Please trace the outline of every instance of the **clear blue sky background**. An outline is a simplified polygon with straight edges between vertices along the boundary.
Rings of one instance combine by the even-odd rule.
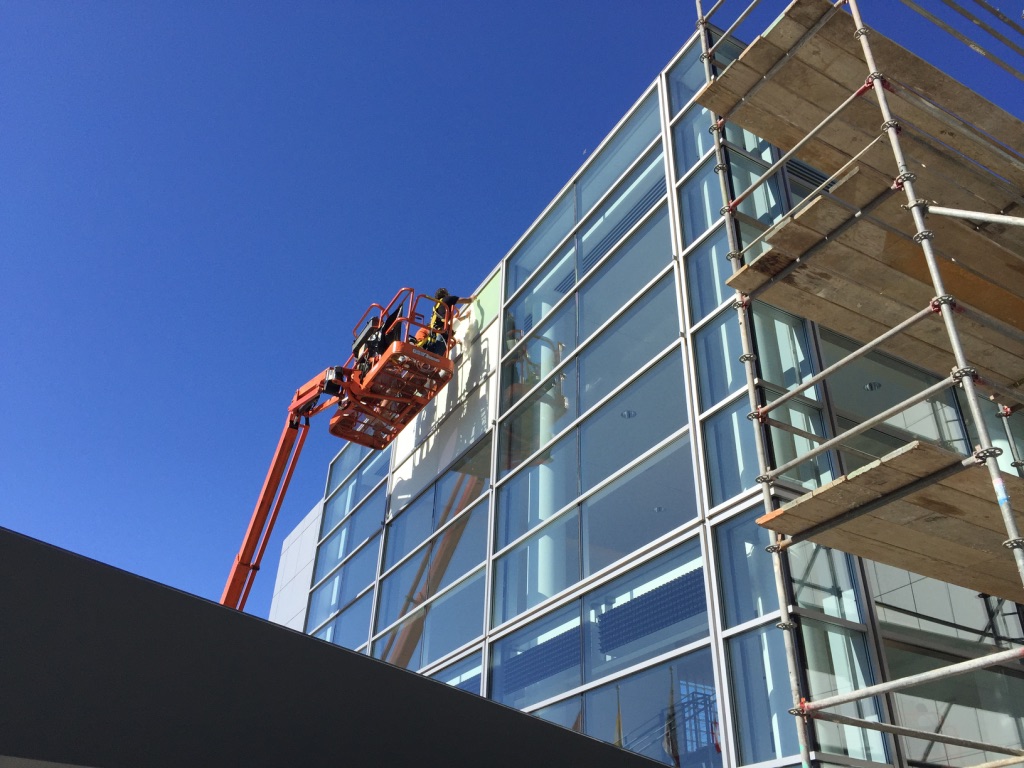
[[[327,366],[343,363],[352,326],[368,303],[389,299],[400,286],[471,292],[695,30],[690,0],[488,3],[477,0],[404,2],[0,2],[0,396],[7,409],[0,458],[0,525],[207,598],[218,600],[296,387]],[[248,609],[267,615],[281,540],[322,494],[328,461],[341,445],[326,432],[326,421],[315,425]],[[964,66],[966,78],[1020,115],[1020,82],[972,74],[979,57],[940,33],[929,33],[894,0],[861,0],[864,12],[876,26],[914,30],[912,44],[948,66]]]

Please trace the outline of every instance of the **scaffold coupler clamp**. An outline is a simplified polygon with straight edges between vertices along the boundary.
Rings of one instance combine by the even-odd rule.
[[[789,709],[789,714],[807,719],[808,715],[806,708],[807,702],[806,698],[801,697],[799,706]]]
[[[737,299],[736,297],[730,305],[732,309],[739,310],[744,309],[750,306],[750,298],[745,294],[738,294]],[[734,258],[739,258],[743,255],[739,252],[731,252],[726,256],[731,260]]]
[[[922,215],[928,215],[929,201],[919,198],[910,203],[901,205],[902,209],[910,211],[916,208],[922,208]]]
[[[974,452],[973,456],[978,465],[984,465],[989,458],[996,458],[1002,455],[1002,449],[995,447],[990,447],[985,449],[979,449]]]
[[[768,417],[767,413],[763,407],[759,406],[753,411],[747,414],[747,419],[753,422],[755,421],[762,424],[766,422]]]
[[[934,232],[930,230],[921,230],[913,236],[914,243],[920,244],[926,240],[930,240],[934,239]]]
[[[968,366],[953,370],[951,374],[952,379],[957,383],[961,383],[965,378],[969,378],[973,381],[978,378],[977,369]]]
[[[1024,549],[1024,538],[1018,538],[1010,539],[1001,543],[1003,547],[1011,550],[1016,549]]]
[[[929,305],[933,313],[940,313],[942,305],[949,305],[953,310],[957,310],[957,303],[955,297],[945,293],[944,295],[935,297],[930,301]]]
[[[795,631],[798,627],[797,623],[790,619],[791,620],[777,622],[775,626],[779,629],[785,631]]]
[[[900,122],[896,119],[891,119],[881,124],[881,131],[885,132],[891,128],[895,130],[897,134],[902,134],[902,127]]]
[[[906,182],[908,181],[912,182],[916,180],[916,175],[908,171],[904,171],[895,178],[891,188],[898,191],[903,190]]]
[[[726,118],[718,118],[708,129],[709,133],[714,134],[719,132],[723,130],[726,122]]]
[[[889,91],[893,90],[883,73],[879,71],[874,71],[865,79],[865,86],[872,89],[874,81],[879,81],[884,89]]]

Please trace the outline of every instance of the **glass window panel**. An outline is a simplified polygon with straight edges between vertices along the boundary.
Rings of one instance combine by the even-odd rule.
[[[790,389],[801,383],[813,374],[810,351],[810,345],[805,323],[802,319],[765,304],[759,302],[754,305],[753,313],[755,334],[758,341],[758,365],[761,377],[768,382]],[[803,397],[812,399],[816,398],[815,388],[804,390]]]
[[[347,526],[343,526],[317,548],[316,561],[313,583],[317,583],[339,563],[350,551]]]
[[[726,121],[725,126],[725,140],[764,161],[769,165],[773,162],[772,155],[772,145],[731,121]]]
[[[341,519],[347,515],[371,489],[375,487],[386,477],[390,464],[390,449],[376,453],[345,482],[325,503],[323,518],[321,526],[321,536],[333,529]]]
[[[357,470],[354,480],[355,486],[353,497],[358,500],[362,498],[387,477],[390,465],[390,447],[376,452]]]
[[[327,496],[340,485],[356,466],[372,449],[357,444],[349,443],[332,462],[329,470]]]
[[[600,335],[578,358],[581,385],[580,410],[585,412],[679,336],[679,328],[674,273],[669,273]]]
[[[338,610],[346,605],[368,585],[372,582],[376,575],[378,547],[376,538],[366,545],[322,584],[311,593],[306,625],[307,630],[316,627]]]
[[[314,584],[328,573],[350,553],[366,540],[378,532],[383,522],[387,497],[386,486],[382,485],[379,490],[369,498],[325,541],[318,547]]]
[[[704,648],[668,664],[661,665],[585,693],[585,733],[669,765],[708,768],[720,768],[722,761],[718,724],[717,699],[710,651]]]
[[[718,504],[754,486],[759,470],[756,451],[754,428],[746,417],[749,407],[748,399],[742,398],[704,423],[704,436],[709,479],[713,505]]]
[[[744,365],[739,359],[743,353],[742,342],[739,324],[735,312],[727,310],[703,327],[694,337],[693,344],[697,370],[701,408],[707,409],[741,388],[746,388],[746,373]]]
[[[580,620],[579,601],[501,639],[494,644],[491,656],[490,698],[500,703],[520,709],[581,685],[582,679]]]
[[[576,222],[574,196],[570,189],[550,210],[529,236],[509,259],[507,266],[507,283],[506,297],[511,296],[527,279],[539,265],[567,235]]]
[[[905,363],[879,353],[871,353],[845,366],[837,375],[830,376],[827,383],[838,417],[852,423],[858,423],[904,401],[934,383],[937,378]],[[911,406],[887,421],[866,437],[878,434],[881,449],[887,452],[894,441],[904,443],[914,439],[923,439],[960,451],[965,450],[964,432],[952,392],[948,390],[924,402]],[[862,346],[829,330],[821,329],[823,365],[830,365]],[[858,443],[856,447],[870,449],[869,445]]]
[[[574,696],[565,700],[534,711],[530,714],[577,732],[582,732],[583,726],[582,696]]]
[[[572,290],[576,282],[576,253],[575,246],[570,244],[559,256],[533,279],[530,284],[506,309],[505,327],[506,351],[523,335],[543,320],[559,300]]]
[[[727,646],[739,763],[748,764],[778,759],[800,753],[795,718],[787,712],[793,705],[788,673],[783,633],[772,625],[727,639]]]
[[[368,639],[373,595],[372,591],[367,593],[357,600],[328,625],[322,638],[336,645],[353,650],[365,644]]]
[[[482,655],[478,652],[468,658],[451,665],[430,676],[447,684],[465,691],[479,695],[481,694],[482,667]]]
[[[1024,677],[1019,669],[992,667],[913,687],[893,694],[899,724],[919,730],[939,733],[1012,749],[1021,749],[1024,743]],[[1004,758],[1006,754],[909,738],[904,740],[908,761],[932,765],[971,766]],[[892,679],[932,671],[963,659],[920,648],[912,648],[888,641],[885,648]]]
[[[428,538],[433,529],[434,489],[433,486],[403,510],[387,525],[384,568],[388,569]]]
[[[675,350],[625,389],[602,406],[580,426],[580,474],[584,491],[592,487],[660,441],[684,426],[688,420],[683,388],[683,369],[681,356]]]
[[[865,637],[862,633],[804,618],[801,624],[807,666],[808,684],[812,700],[849,692],[872,684]],[[883,763],[888,762],[881,733],[852,726],[817,721],[814,725],[822,751]],[[880,720],[878,701],[872,698],[833,707],[829,710],[842,715],[876,722]]]
[[[829,615],[855,622],[861,621],[853,575],[853,566],[849,555],[809,542],[802,542],[790,548],[788,554],[791,577],[793,581],[796,604],[802,607],[817,609]]]
[[[403,615],[423,602],[423,598],[416,600],[416,594],[423,582],[429,562],[430,549],[423,549],[383,579],[379,589],[380,596],[376,622],[376,631],[381,631]]]
[[[715,527],[715,539],[725,627],[732,627],[776,611],[778,603],[772,558],[765,548],[772,543],[772,533],[753,522],[764,512],[760,506]]]
[[[530,465],[522,469],[499,490],[497,501],[497,547],[503,547],[543,521],[550,518],[579,495],[579,473],[576,431],[573,430],[543,453]]]
[[[702,49],[699,40],[685,52],[678,63],[671,69],[668,75],[669,97],[672,113],[675,114],[691,100],[698,90],[704,86],[706,79],[704,63],[700,59]]]
[[[739,204],[738,211],[766,225],[770,225],[779,219],[784,211],[784,206],[779,175],[777,173],[752,192]],[[737,197],[748,189],[768,168],[744,156],[734,152],[729,154],[729,164],[732,183],[732,194]]]
[[[387,662],[415,670],[429,664],[481,635],[483,627],[484,575],[483,571],[422,608],[408,619],[374,641],[372,655]]]
[[[686,256],[686,275],[691,314],[691,320],[695,323],[715,310],[728,298],[733,296],[733,291],[726,286],[725,281],[731,274],[731,268],[727,255],[730,251],[727,230],[723,225]]]
[[[566,513],[557,521],[546,526],[497,560],[495,567],[493,621],[495,626],[550,598],[580,580],[580,525],[578,508]]]
[[[720,184],[715,171],[715,158],[711,157],[699,167],[680,189],[679,200],[685,243],[687,245],[697,240],[702,234],[719,220],[721,210],[724,205]]]
[[[771,412],[771,417],[779,422],[824,439],[824,418],[818,407],[792,400]],[[806,454],[820,442],[800,434],[796,434],[773,425],[770,429],[772,464],[780,466]],[[781,476],[787,480],[808,489],[818,488],[832,479],[831,463],[827,454],[820,454],[797,465]],[[765,388],[765,395],[770,402],[777,399],[780,394]]]
[[[672,253],[667,207],[663,206],[623,243],[617,250],[579,290],[579,338],[581,342],[587,338],[615,312],[616,308],[627,302],[639,289],[645,285],[670,261]]]
[[[675,550],[584,596],[584,680],[589,681],[597,679],[707,636],[709,631],[703,564],[699,541],[695,539]]]
[[[647,459],[628,473],[586,500],[582,507],[584,575],[591,575],[697,516],[698,510],[690,453],[690,443],[688,434]]]
[[[576,301],[570,300],[540,328],[518,347],[506,360],[502,367],[502,410],[506,410],[517,402],[538,383],[545,378],[576,348]]]
[[[666,193],[663,153],[660,148],[648,156],[620,185],[610,198],[597,209],[584,223],[578,236],[579,250],[578,277],[582,277],[621,240],[624,236]]]
[[[707,153],[714,148],[714,138],[709,129],[712,125],[712,116],[705,107],[695,104],[683,115],[673,128],[676,170],[677,176],[681,177]]]
[[[660,116],[657,97],[658,93],[655,88],[634,113],[600,151],[580,177],[576,185],[579,213],[582,217],[625,171],[660,132]]]
[[[502,422],[499,432],[499,476],[503,476],[517,467],[527,458],[557,435],[576,418],[578,412],[576,364],[570,364],[548,380],[547,384],[538,389],[511,417]]]
[[[436,507],[433,523],[434,531],[462,512],[486,490],[490,475],[491,443],[487,438],[472,448],[449,469],[437,482],[435,495]]]

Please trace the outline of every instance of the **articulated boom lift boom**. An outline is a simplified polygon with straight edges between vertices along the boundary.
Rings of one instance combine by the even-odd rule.
[[[337,404],[337,410],[330,420],[329,431],[335,436],[375,449],[384,449],[451,379],[454,367],[449,354],[454,343],[451,327],[455,310],[449,307],[439,328],[432,320],[434,299],[404,287],[385,308],[375,303],[364,314],[353,331],[352,353],[344,366],[329,368],[298,389],[288,409],[287,419],[245,535],[222,595],[221,604],[243,610],[305,440],[311,417]],[[417,334],[431,338],[435,351],[430,353],[413,342]]]

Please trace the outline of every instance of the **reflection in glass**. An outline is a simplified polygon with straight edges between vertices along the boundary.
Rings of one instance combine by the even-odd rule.
[[[808,685],[812,700],[849,692],[872,684],[865,637],[859,632],[804,618],[801,623],[807,667]],[[882,733],[857,727],[817,721],[815,728],[822,751],[840,754],[860,759],[886,763],[887,759]],[[878,722],[880,718],[878,700],[871,698],[833,707],[829,710],[848,717]]]
[[[687,412],[684,396],[682,359],[677,350],[673,350],[662,360],[601,407],[580,426],[580,473],[582,480],[582,490],[586,491],[686,424]]]
[[[715,528],[715,539],[725,626],[732,627],[768,614],[778,609],[778,602],[771,556],[765,548],[772,543],[771,531],[759,526],[753,521],[764,512],[760,506],[729,520]]]
[[[348,443],[330,465],[328,476],[328,487],[325,495],[328,495],[343,482],[359,462],[369,454],[371,449],[354,443]]]
[[[483,570],[412,614],[409,618],[373,642],[373,656],[393,664],[414,670],[422,668],[481,635],[483,627],[484,575]]]
[[[541,272],[537,274],[530,284],[506,309],[505,330],[506,351],[533,327],[539,325],[559,300],[572,290],[576,281],[576,246],[572,242]]]
[[[691,462],[689,435],[684,435],[585,501],[582,506],[584,575],[591,575],[697,516],[698,508]]]
[[[315,635],[319,638],[348,649],[357,649],[368,641],[371,611],[373,602],[373,592],[369,591],[347,608]]]
[[[668,73],[669,97],[672,114],[676,113],[692,99],[698,90],[704,86],[706,80],[704,63],[700,59],[702,49],[699,42],[691,46],[683,55],[680,60]]]
[[[727,644],[733,705],[737,711],[735,720],[740,764],[747,764],[782,758],[799,752],[795,718],[787,712],[793,705],[789,682],[783,634],[773,626],[767,626],[728,639]]]
[[[586,595],[584,599],[584,679],[588,681],[600,678],[706,636],[709,631],[703,565],[699,541],[694,539],[681,547]]]
[[[583,713],[582,706],[583,702],[581,696],[574,696],[567,699],[533,711],[531,714],[577,732],[582,732],[583,726]]]
[[[306,630],[315,628],[334,613],[344,607],[373,581],[376,575],[378,555],[378,539],[375,537],[340,567],[322,584],[311,593],[306,622]]]
[[[715,170],[715,157],[706,160],[683,185],[679,194],[680,211],[686,245],[693,243],[708,229],[719,220],[722,206],[720,185]]]
[[[504,420],[499,428],[499,451],[498,470],[499,476],[504,476],[548,442],[574,420],[578,412],[577,401],[576,364],[569,364],[561,373],[550,378],[545,386],[540,387],[510,418]],[[545,457],[541,456],[534,461],[543,461]]]
[[[696,360],[701,408],[707,409],[742,387],[746,387],[746,374],[744,364],[739,360],[743,353],[740,330],[735,313],[731,311],[725,311],[706,325],[695,335],[693,343]]]
[[[752,192],[739,204],[738,212],[769,226],[777,221],[783,213],[784,206],[779,175],[777,173]],[[732,194],[737,197],[743,193],[765,173],[767,167],[735,152],[730,154],[729,165],[732,184]]]
[[[710,650],[702,649],[667,664],[661,665],[585,693],[585,730],[587,734],[669,765],[703,768],[721,768],[722,756],[719,735],[716,692]]]
[[[788,549],[788,556],[796,603],[802,607],[816,609],[829,615],[855,622],[861,621],[856,592],[854,585],[852,560],[848,554],[807,542],[802,542]]]
[[[549,615],[495,642],[491,655],[490,698],[501,703],[520,709],[576,687],[582,682],[580,612],[578,601],[566,608]]]
[[[434,487],[430,487],[427,491],[407,506],[392,520],[388,523],[385,550],[384,566],[385,570],[391,567],[405,556],[428,537],[433,529],[434,495]]]
[[[487,504],[480,504],[472,511],[457,519],[381,582],[380,599],[376,624],[379,631],[434,596],[483,560],[486,550]]]
[[[497,522],[496,545],[501,548],[552,516],[579,495],[578,451],[576,430],[572,430],[539,456],[536,461],[523,468],[507,483],[500,488],[497,499]]]
[[[378,491],[371,496],[353,513],[343,522],[333,534],[318,547],[314,583],[318,582],[339,563],[366,540],[378,532],[383,522],[386,509],[387,495],[386,484],[382,484]]]
[[[753,311],[755,333],[758,343],[758,366],[760,375],[766,382],[789,389],[801,383],[812,375],[810,345],[805,321],[769,305],[757,302]],[[817,399],[816,388],[804,390],[802,396],[809,399]]]
[[[732,298],[733,293],[724,282],[731,273],[728,258],[729,246],[727,231],[723,225],[686,256],[686,271],[687,287],[690,300],[691,320],[695,323],[715,310],[728,298]]]
[[[586,339],[640,289],[652,279],[670,260],[672,253],[667,207],[663,205],[642,225],[635,231],[579,290],[579,342]]]
[[[447,684],[465,691],[479,695],[481,694],[482,666],[482,655],[478,652],[467,658],[447,667],[429,676]]]
[[[576,183],[577,199],[577,210],[582,217],[625,171],[660,132],[660,116],[656,89],[654,89],[632,115],[591,161]]]
[[[553,596],[577,582],[581,578],[579,548],[580,544],[579,511],[575,508],[524,541],[496,561],[495,569],[492,624],[496,626]]]
[[[712,504],[718,504],[754,486],[759,471],[753,427],[746,417],[749,407],[747,398],[742,398],[704,422],[704,437],[712,499]]]
[[[507,410],[524,396],[537,384],[551,373],[576,347],[576,307],[574,299],[564,305],[510,355],[502,366],[501,402],[503,411]],[[517,336],[513,343],[519,342]]]
[[[576,220],[574,196],[568,192],[554,205],[528,238],[524,241],[510,258],[507,265],[508,283],[506,293],[506,298],[510,296],[520,287],[539,265],[571,230]]]
[[[706,108],[698,104],[694,104],[679,120],[673,128],[673,135],[675,152],[676,174],[681,177],[706,154],[714,148],[714,138],[709,129],[713,124],[712,116]]]
[[[679,330],[674,276],[670,273],[637,301],[582,352],[578,359],[581,385],[580,410],[586,411],[623,381],[637,371],[655,355],[679,336]]]

